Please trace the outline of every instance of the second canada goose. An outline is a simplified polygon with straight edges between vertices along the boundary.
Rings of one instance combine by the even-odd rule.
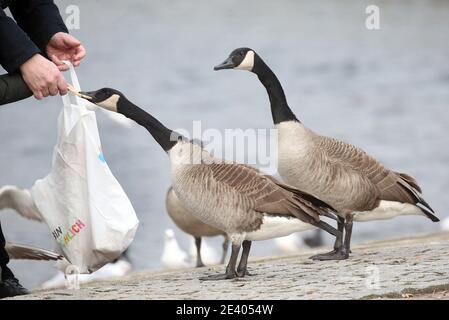
[[[278,159],[280,176],[290,185],[309,193],[331,205],[339,213],[338,230],[346,233],[343,245],[343,237],[337,237],[333,252],[312,257],[319,260],[346,259],[349,255],[353,221],[364,221],[388,219],[401,215],[423,215],[435,222],[439,220],[432,209],[423,198],[417,181],[409,175],[390,170],[362,150],[348,143],[314,133],[299,121],[289,106],[280,82],[274,73],[255,51],[249,48],[238,48],[233,51],[223,63],[215,67],[214,70],[231,69],[248,70],[256,75],[268,93],[273,121],[278,131]]]
[[[114,89],[104,88],[96,91],[78,93],[83,97],[103,108],[121,113],[146,128],[156,141],[168,155],[171,163],[171,178],[174,191],[185,206],[196,218],[209,225],[226,232],[232,244],[232,252],[224,275],[213,276],[206,279],[228,279],[245,276],[247,272],[247,261],[252,241],[268,239],[286,235],[297,231],[314,228],[320,228],[334,235],[339,235],[338,231],[320,219],[321,215],[331,215],[332,207],[310,195],[278,182],[275,178],[261,174],[257,169],[236,163],[224,163],[222,159],[215,158],[198,144],[188,140],[177,133],[167,128],[155,118],[129,101],[122,93]],[[239,265],[237,266],[238,255],[243,245],[243,250]]]
[[[201,254],[202,237],[224,236],[224,241],[222,247],[223,250],[220,262],[224,264],[229,245],[229,241],[225,232],[204,223],[193,215],[181,202],[174,191],[172,187],[170,187],[167,192],[166,197],[166,208],[167,212],[175,224],[183,231],[188,234],[193,236],[195,240],[196,254],[196,267],[203,267],[204,265]]]
[[[6,242],[5,247],[6,250],[10,259],[21,260],[39,260],[50,261],[59,260],[63,259],[63,256],[55,252],[44,249],[39,248],[32,246],[14,243]]]
[[[13,209],[22,216],[28,219],[40,221],[42,220],[41,214],[35,205],[30,193],[28,189],[22,189],[16,186],[10,185],[7,185],[0,187],[0,210],[5,209]],[[47,250],[27,245],[6,242],[5,247],[6,250],[10,259],[27,260],[58,260],[63,258],[60,254]]]
[[[22,189],[16,186],[8,185],[0,187],[0,210],[8,208],[14,210],[22,216],[28,219],[34,220],[41,221],[42,219],[41,215],[34,202],[31,195],[30,191],[26,189]]]

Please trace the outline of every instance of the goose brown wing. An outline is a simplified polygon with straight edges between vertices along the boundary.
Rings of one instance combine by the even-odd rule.
[[[424,206],[426,215],[433,221],[437,221],[438,218],[433,215],[434,212],[421,195],[421,189],[415,179],[407,174],[394,172],[386,168],[377,160],[362,150],[352,145],[330,138],[322,140],[321,146],[326,150],[326,155],[330,162],[344,167],[366,177],[376,188],[377,194],[373,195],[379,200],[395,201],[404,203],[417,204]]]
[[[256,169],[248,166],[236,164],[213,164],[208,166],[212,172],[214,178],[217,182],[225,184],[235,190],[242,196],[254,204],[254,210],[261,212],[273,214],[288,215],[294,216],[305,222],[311,223],[319,221],[319,215],[327,214],[329,206],[323,204],[320,200],[316,199],[309,195],[305,198],[300,191],[284,185],[280,183],[274,178],[263,175]],[[311,201],[312,198],[317,201]]]

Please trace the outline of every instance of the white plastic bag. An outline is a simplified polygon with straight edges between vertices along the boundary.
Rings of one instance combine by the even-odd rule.
[[[95,112],[87,109],[85,101],[70,93],[62,97],[64,107],[58,118],[58,139],[54,148],[51,172],[43,179],[37,180],[31,190],[32,197],[35,203],[49,227],[54,238],[62,250],[63,254],[72,265],[78,267],[80,273],[92,272],[118,257],[129,246],[133,239],[138,226],[138,220],[131,204],[124,191],[111,172],[103,156],[96,120]],[[80,90],[79,82],[72,65],[69,64],[72,84],[76,89]],[[75,99],[76,103],[71,103],[70,98]]]

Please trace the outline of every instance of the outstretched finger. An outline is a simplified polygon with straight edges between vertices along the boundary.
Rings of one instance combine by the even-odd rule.
[[[75,38],[72,36],[68,34],[64,34],[63,40],[63,44],[64,44],[66,48],[70,48],[75,47],[80,45],[80,41]]]
[[[52,55],[51,58],[52,62],[53,61],[60,71],[65,71],[69,70],[69,67],[61,60],[55,55]]]
[[[86,53],[86,52],[85,48],[81,45],[79,45],[76,49],[76,51],[74,55],[73,56],[73,62],[78,62],[85,57]]]

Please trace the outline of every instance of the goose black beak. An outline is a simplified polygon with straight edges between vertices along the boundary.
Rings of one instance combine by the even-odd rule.
[[[237,66],[235,64],[232,60],[232,57],[229,57],[222,63],[214,67],[214,69],[215,71],[225,69],[231,69]]]
[[[88,92],[80,92],[73,87],[73,85],[69,84],[67,86],[68,90],[77,96],[88,100],[92,100],[94,95],[92,93]]]
[[[94,99],[96,91],[88,92],[80,91],[79,94],[80,97],[84,99],[88,100],[92,102],[94,102]]]

